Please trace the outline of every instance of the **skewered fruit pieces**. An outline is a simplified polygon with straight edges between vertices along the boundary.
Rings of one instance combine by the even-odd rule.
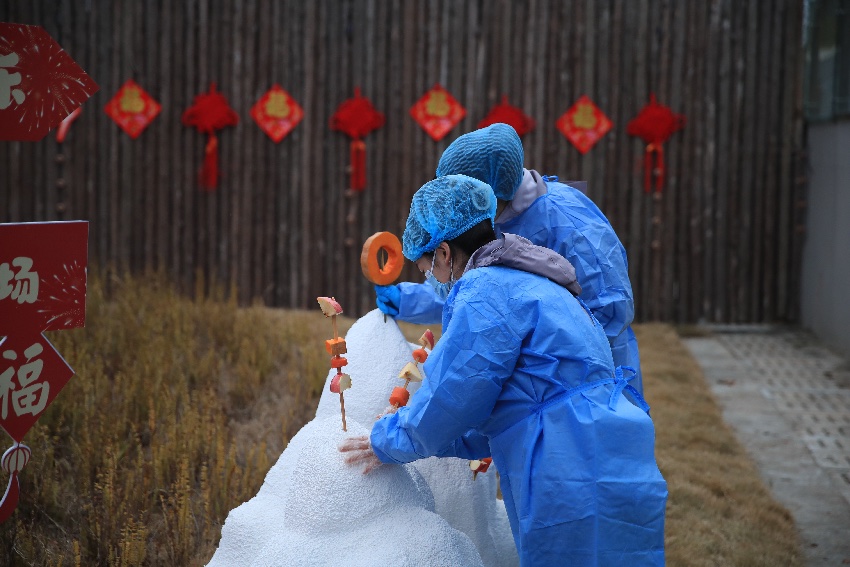
[[[327,352],[333,356],[336,356],[347,353],[347,349],[345,340],[341,338],[337,338],[335,339],[330,339],[325,341],[325,345]]]
[[[348,364],[348,362],[346,358],[339,356],[334,356],[331,360],[330,367],[339,369]]]
[[[435,341],[433,333],[430,329],[426,329],[426,330],[423,334],[418,341],[422,346],[430,349],[434,348]]]
[[[343,310],[340,304],[332,297],[317,297],[318,303],[323,313],[327,317],[342,314]]]
[[[410,392],[403,387],[395,387],[389,399],[390,404],[396,407],[401,407],[406,405],[409,400],[410,396]]]
[[[476,478],[478,473],[483,473],[487,471],[489,467],[492,462],[492,458],[487,457],[480,460],[471,460],[469,463],[470,468],[473,472],[473,481]]]
[[[416,364],[412,362],[408,362],[404,367],[400,373],[398,377],[405,380],[408,382],[412,381],[419,382],[423,380],[422,376]]]
[[[413,351],[412,355],[415,361],[419,363],[423,363],[427,360],[428,354],[425,350],[420,348]]]
[[[345,390],[351,388],[352,382],[350,376],[346,374],[342,373],[334,376],[331,381],[329,389],[333,393],[340,393]]]

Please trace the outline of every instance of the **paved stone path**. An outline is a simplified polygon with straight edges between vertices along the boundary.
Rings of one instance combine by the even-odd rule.
[[[810,333],[785,327],[712,327],[712,336],[684,339],[685,344],[699,363],[722,410],[725,420],[733,429],[756,463],[764,480],[776,498],[791,512],[800,531],[808,567],[850,565],[850,365],[820,344]]]

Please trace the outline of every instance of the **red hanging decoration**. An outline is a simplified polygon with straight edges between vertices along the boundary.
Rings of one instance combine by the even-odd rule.
[[[30,460],[32,452],[28,446],[16,441],[14,445],[7,450],[0,459],[0,468],[10,476],[7,488],[0,502],[0,524],[4,523],[11,515],[14,511],[18,503],[20,494],[20,485],[18,475]]]
[[[556,122],[556,126],[581,154],[587,153],[612,127],[612,122],[593,102],[589,97],[583,94]]]
[[[431,136],[434,141],[439,141],[465,117],[467,110],[438,83],[423,95],[410,109],[410,113],[414,120]]]
[[[160,113],[161,107],[148,93],[132,80],[128,80],[105,106],[104,111],[125,132],[135,140],[141,133],[154,119]]]
[[[356,192],[362,192],[366,186],[366,146],[364,141],[358,139],[351,142],[350,147],[350,190]]]
[[[366,186],[366,145],[361,139],[372,131],[383,126],[385,122],[385,116],[376,110],[368,98],[361,96],[360,87],[355,87],[355,96],[341,103],[330,119],[330,129],[340,131],[352,138],[350,149],[350,191],[357,192],[363,191]]]
[[[653,175],[655,178],[655,193],[661,193],[665,172],[665,168],[662,144],[675,132],[684,128],[686,121],[685,115],[674,114],[670,108],[657,103],[655,95],[651,92],[649,104],[643,107],[637,116],[627,124],[627,135],[640,137],[647,144],[645,152],[644,177],[644,189],[646,193],[650,192]],[[653,167],[653,156],[657,156],[657,165]]]
[[[199,182],[203,188],[212,191],[217,185],[219,175],[218,160],[218,140],[214,132],[228,126],[235,126],[239,119],[237,113],[229,106],[225,97],[216,90],[216,84],[212,82],[209,92],[196,96],[191,106],[182,115],[183,125],[195,127],[200,133],[210,136],[205,148],[205,159],[199,175]]]
[[[492,108],[485,118],[480,121],[477,127],[480,129],[496,123],[504,123],[513,127],[520,137],[531,131],[536,127],[536,122],[519,108],[508,103],[507,95],[503,95],[500,103]]]
[[[278,143],[292,131],[300,122],[303,118],[303,109],[287,91],[275,84],[255,103],[250,112],[251,116],[260,127],[274,142]]]

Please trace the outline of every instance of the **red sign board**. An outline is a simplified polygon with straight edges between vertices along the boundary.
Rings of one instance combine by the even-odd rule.
[[[556,121],[556,126],[569,141],[577,148],[580,153],[584,154],[592,148],[612,127],[612,122],[587,96],[585,94]]]
[[[439,141],[465,117],[467,111],[453,96],[438,83],[433,88],[424,94],[410,109],[410,113],[414,120],[431,136],[434,141]]]
[[[123,130],[132,138],[136,139],[141,133],[154,119],[160,113],[161,107],[146,91],[131,79],[127,81],[110,101],[106,105],[104,110],[118,125]]]
[[[42,27],[11,23],[0,23],[0,140],[21,141],[38,141],[98,90],[98,86],[50,36]]]
[[[18,503],[20,489],[18,474],[30,457],[31,450],[20,442],[75,373],[44,336],[43,331],[83,327],[85,320],[85,309],[88,221],[0,224],[0,321],[0,427],[15,440],[16,444],[4,453],[0,467],[10,474],[9,483],[0,503],[0,524],[8,519]]]
[[[71,329],[85,326],[85,310],[88,226],[86,221],[0,224],[0,242],[4,243],[0,251],[0,336],[37,333],[47,330]]]
[[[292,130],[298,125],[303,118],[303,111],[299,104],[291,97],[287,91],[275,84],[255,103],[250,112],[251,116],[260,127],[274,142],[278,143]]]

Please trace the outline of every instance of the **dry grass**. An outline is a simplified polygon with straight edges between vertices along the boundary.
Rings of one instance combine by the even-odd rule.
[[[758,475],[755,465],[724,422],[700,369],[671,327],[658,324],[636,325],[645,386],[657,432],[656,455],[659,466],[668,483],[669,493],[666,522],[667,563],[672,566],[792,567],[803,564],[797,532],[789,512],[773,499]]]
[[[329,366],[323,340],[331,336],[331,325],[319,312],[274,310],[261,307],[238,309],[231,298],[210,297],[193,302],[179,296],[158,278],[92,280],[89,287],[87,329],[51,333],[49,338],[77,373],[26,438],[34,457],[22,474],[22,500],[12,519],[0,528],[0,562],[9,557],[9,565],[66,566],[203,565],[212,556],[228,511],[255,494],[272,463],[301,426],[312,417]],[[668,564],[672,566],[714,566],[801,565],[797,541],[790,515],[771,498],[746,455],[722,421],[699,370],[669,326],[649,325],[638,327],[647,387],[658,431],[657,458],[670,487],[667,522]],[[425,327],[402,324],[407,339],[415,341]],[[344,334],[353,320],[342,317],[339,333]]]

